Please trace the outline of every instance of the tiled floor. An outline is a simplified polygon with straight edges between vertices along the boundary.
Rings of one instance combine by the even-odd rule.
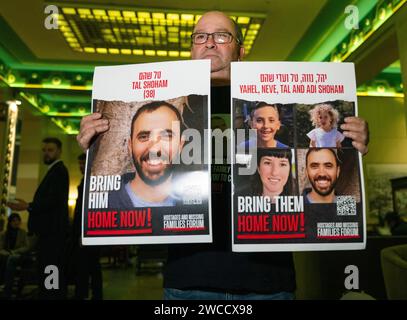
[[[103,267],[103,281],[104,299],[115,300],[158,300],[162,299],[162,290],[163,281],[161,272],[152,272],[136,275],[136,268],[133,266],[117,266],[119,267],[111,268]]]
[[[101,259],[103,279],[103,295],[105,300],[162,300],[163,290],[162,262],[148,261],[142,265],[141,270],[136,268],[136,259],[134,256],[127,264],[122,261],[111,261],[106,258]],[[37,294],[36,285],[28,285],[24,287],[21,298],[25,300],[37,299]],[[74,295],[74,285],[68,285],[67,299],[73,299]]]

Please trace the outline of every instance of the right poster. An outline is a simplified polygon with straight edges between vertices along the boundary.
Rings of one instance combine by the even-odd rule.
[[[358,115],[354,64],[349,63],[288,62],[232,62],[231,79],[232,126],[234,130],[233,140],[232,173],[233,194],[232,199],[232,250],[238,252],[283,251],[342,250],[364,249],[366,244],[364,185],[361,155],[352,145],[352,140],[344,136],[340,127],[346,117],[353,117]]]

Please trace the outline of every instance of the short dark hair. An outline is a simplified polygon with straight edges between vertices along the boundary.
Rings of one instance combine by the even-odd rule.
[[[133,135],[133,127],[134,123],[139,116],[143,113],[146,112],[150,113],[153,112],[159,108],[164,106],[168,108],[174,112],[180,122],[181,127],[182,129],[182,123],[183,123],[181,114],[179,110],[173,105],[165,101],[153,101],[142,106],[137,110],[132,119],[131,124],[131,128],[130,137],[134,136]]]
[[[58,138],[52,137],[47,137],[42,140],[43,143],[52,143],[56,145],[58,149],[62,150],[62,143]]]
[[[86,154],[85,153],[81,153],[77,158],[77,160],[84,161],[82,160],[86,160]]]
[[[323,150],[328,150],[334,155],[336,162],[336,164],[339,168],[341,164],[340,158],[339,160],[337,153],[334,149],[330,148],[309,148],[306,154],[306,168],[308,165],[308,158],[311,153],[316,152]]]
[[[259,101],[251,111],[250,114],[250,118],[253,119],[255,111],[261,108],[266,107],[270,107],[276,110],[278,115],[279,119],[281,118],[280,115],[280,110],[278,105],[276,104],[271,104],[261,101],[260,103]]]

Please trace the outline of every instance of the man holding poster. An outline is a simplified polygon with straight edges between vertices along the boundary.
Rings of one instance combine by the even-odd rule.
[[[181,132],[181,123],[182,119],[180,113],[176,107],[164,101],[156,101],[144,105],[139,108],[133,117],[131,124],[131,135],[128,144],[128,150],[132,157],[136,170],[134,178],[128,182],[122,180],[120,191],[114,191],[109,194],[109,207],[116,208],[174,206],[176,203],[176,198],[171,194],[172,188],[173,159],[179,158],[184,142]]]
[[[230,179],[216,181],[212,180],[212,202],[214,238],[213,243],[196,245],[185,244],[169,247],[168,259],[164,276],[164,295],[166,299],[293,299],[296,286],[294,265],[291,253],[284,252],[276,253],[236,253],[231,251],[231,186]],[[243,38],[238,25],[225,14],[221,12],[208,12],[203,15],[198,22],[192,35],[192,59],[211,59],[211,114],[230,114],[230,74],[231,62],[241,60],[244,55]],[[88,149],[92,137],[109,129],[109,122],[102,119],[100,114],[94,113],[84,118],[81,122],[81,129],[77,139],[83,149]],[[353,117],[346,120],[342,128],[345,136],[352,138],[354,147],[363,153],[367,153],[367,141],[368,131],[366,122],[359,118]],[[219,172],[226,172],[230,176],[230,162],[226,159],[221,169],[219,165],[211,165]]]

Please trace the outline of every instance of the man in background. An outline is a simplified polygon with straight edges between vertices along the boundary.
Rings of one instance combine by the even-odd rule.
[[[62,299],[65,295],[64,260],[66,235],[68,224],[68,216],[69,176],[68,171],[61,159],[62,149],[62,144],[60,140],[54,137],[44,138],[42,147],[43,159],[43,163],[49,166],[46,174],[35,192],[32,202],[28,203],[21,199],[17,199],[8,203],[8,205],[12,210],[21,211],[26,210],[29,212],[28,226],[28,231],[37,238],[37,249],[38,255],[40,299]],[[58,283],[53,282],[46,285],[46,277],[58,278]],[[56,266],[58,269],[56,274],[54,268],[46,269],[47,266]]]

